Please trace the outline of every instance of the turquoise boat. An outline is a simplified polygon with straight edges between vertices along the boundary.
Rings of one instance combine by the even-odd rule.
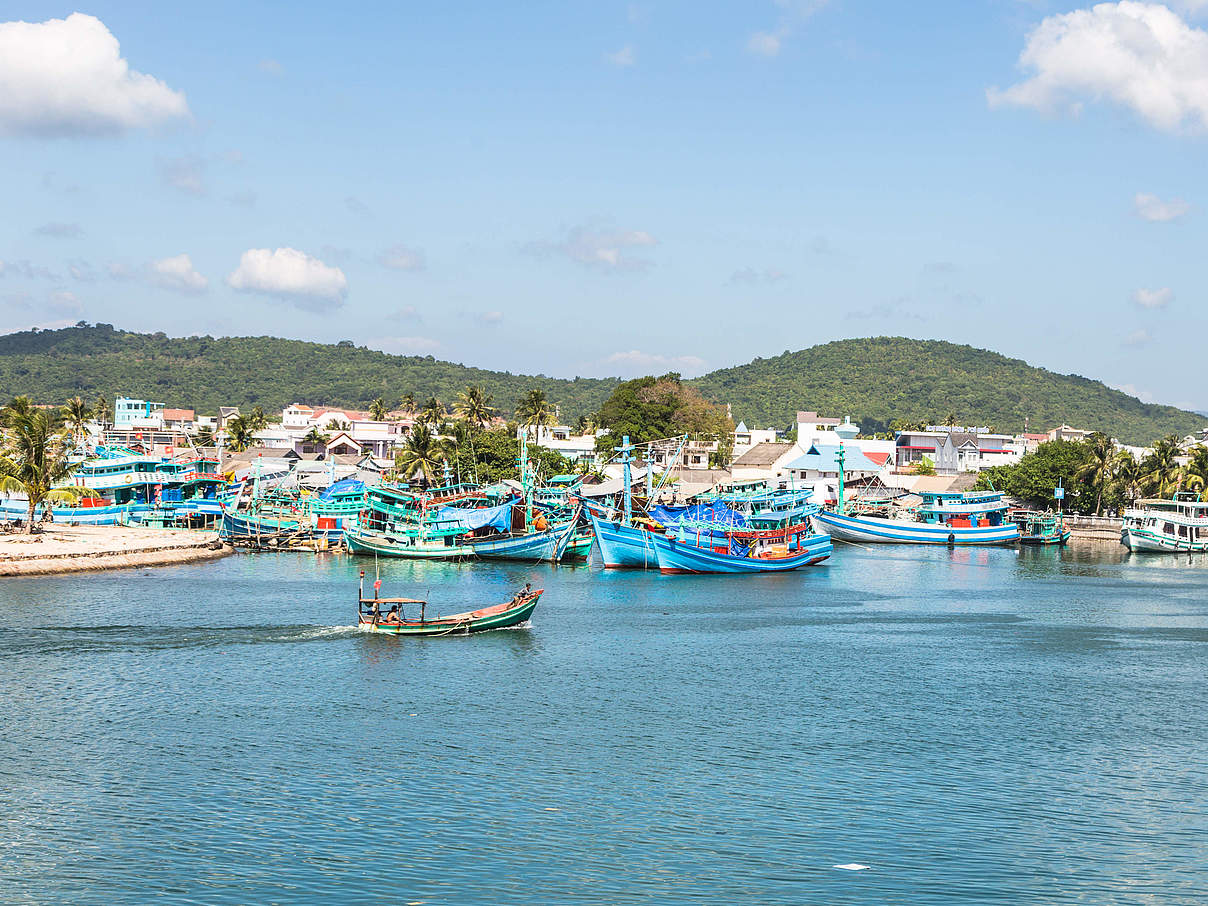
[[[1065,527],[1063,515],[1059,513],[1026,511],[1011,511],[1009,520],[1016,525],[1020,534],[1019,542],[1024,545],[1065,545],[1071,537],[1071,531]]]
[[[694,536],[691,526],[682,524],[678,532],[662,535],[650,533],[659,568],[663,574],[751,574],[788,571],[820,563],[833,553],[830,535],[812,532],[808,524],[802,524],[776,530],[719,531],[708,525],[701,526]]]

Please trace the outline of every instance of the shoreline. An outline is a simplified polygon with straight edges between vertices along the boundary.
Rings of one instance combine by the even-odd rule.
[[[36,535],[14,534],[0,536],[0,577],[16,577],[171,565],[217,559],[233,553],[234,549],[219,542],[216,532],[206,531],[147,529],[118,526],[72,526],[52,524]]]

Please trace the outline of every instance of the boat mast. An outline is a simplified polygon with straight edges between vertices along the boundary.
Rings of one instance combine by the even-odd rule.
[[[525,503],[525,525],[526,531],[532,522],[533,497],[529,474],[527,450],[527,426],[521,436],[519,463],[519,469]]]
[[[631,453],[634,448],[630,443],[629,435],[624,435],[621,448],[623,469],[623,510],[624,524],[628,526],[632,520],[631,466]]]
[[[844,496],[845,482],[845,472],[844,468],[845,458],[845,450],[841,440],[837,454],[836,459],[838,466],[838,497],[837,512],[842,515],[845,514]]]

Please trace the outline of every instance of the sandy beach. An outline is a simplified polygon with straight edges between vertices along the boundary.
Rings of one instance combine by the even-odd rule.
[[[218,558],[231,553],[232,548],[218,544],[216,531],[144,529],[135,527],[50,525],[43,532],[31,536],[24,534],[0,535],[0,576],[23,576],[53,573],[166,565]]]

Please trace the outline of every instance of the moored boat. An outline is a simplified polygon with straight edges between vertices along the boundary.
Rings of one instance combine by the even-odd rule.
[[[1126,510],[1121,535],[1121,543],[1133,552],[1208,552],[1208,501],[1201,500],[1198,494],[1177,493],[1170,499],[1145,499],[1138,501],[1135,506]]]
[[[1019,527],[1003,518],[1007,508],[1000,491],[962,493],[923,493],[920,507],[895,517],[848,514],[842,504],[835,510],[821,510],[812,516],[818,530],[827,532],[837,539],[850,542],[955,545],[986,545],[1015,543],[1020,539]]]
[[[1010,519],[1017,527],[1020,533],[1020,543],[1024,545],[1063,545],[1068,542],[1071,536],[1071,531],[1065,527],[1063,515],[1059,513],[1026,511],[1015,511],[1010,514]]]
[[[706,526],[694,537],[686,525],[674,534],[661,535],[651,533],[658,564],[663,574],[746,574],[789,571],[822,562],[832,554],[830,535],[812,532],[807,524],[803,524],[773,531],[742,531],[716,532]]]

